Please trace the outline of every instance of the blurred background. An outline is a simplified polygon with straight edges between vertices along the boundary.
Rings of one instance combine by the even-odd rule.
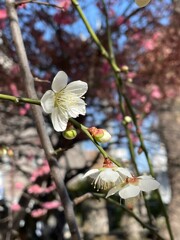
[[[180,237],[180,210],[179,206],[180,198],[180,148],[179,144],[180,132],[180,28],[180,0],[152,0],[150,4],[143,9],[139,8],[133,1],[105,0],[106,4],[114,51],[119,67],[124,69],[121,75],[124,83],[124,91],[135,110],[139,125],[141,128],[157,179],[161,184],[160,190],[163,201],[167,207],[175,238]],[[107,129],[113,136],[110,143],[102,145],[113,157],[122,162],[125,167],[133,168],[126,135],[123,124],[123,117],[119,109],[118,95],[112,70],[108,62],[101,55],[100,51],[94,43],[70,1],[59,0],[51,1],[44,1],[64,8],[64,12],[57,8],[33,3],[25,3],[17,6],[19,21],[32,73],[34,77],[36,89],[39,97],[50,87],[53,78],[59,70],[65,71],[69,77],[69,82],[80,79],[88,83],[89,88],[85,97],[87,105],[87,115],[77,119],[88,127],[94,126]],[[16,104],[0,99],[0,239],[70,239],[68,228],[65,221],[62,205],[50,176],[48,166],[37,134],[29,104]],[[83,202],[75,207],[83,239],[157,239],[144,229],[120,207],[101,200],[94,199]],[[101,167],[103,160],[94,145],[89,141],[85,135],[79,132],[77,138],[72,141],[65,140],[61,135],[53,130],[49,116],[46,116],[47,131],[53,143],[55,149],[62,148],[67,150],[58,156],[64,179],[72,199],[94,190],[91,185],[82,180],[83,174],[91,168]],[[1,93],[19,96],[25,96],[24,88],[17,57],[11,35],[4,1],[0,1],[0,89]],[[108,44],[105,13],[102,1],[78,1],[85,13],[89,22],[106,49],[108,49]],[[141,173],[149,173],[149,169],[133,124],[129,123],[128,127],[134,144],[138,168]],[[160,206],[155,194],[150,194],[148,199],[155,225],[160,229],[160,233],[166,235],[166,229]],[[146,223],[147,219],[145,212],[143,202],[139,201],[134,210]],[[127,116],[131,114],[125,109]]]

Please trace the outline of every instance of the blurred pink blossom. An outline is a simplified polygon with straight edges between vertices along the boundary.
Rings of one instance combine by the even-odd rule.
[[[35,184],[29,187],[28,189],[28,193],[31,194],[38,194],[49,193],[55,190],[56,188],[55,184],[54,183],[48,187],[42,187],[37,184]]]
[[[57,0],[59,7],[63,8],[65,11],[68,10],[71,5],[71,1],[69,0]]]
[[[40,209],[36,209],[31,212],[31,216],[34,218],[36,218],[46,215],[47,211],[46,209],[38,208]]]
[[[30,104],[28,103],[25,104],[25,109],[29,110],[30,108]]]
[[[46,209],[55,209],[59,207],[60,205],[61,207],[61,203],[59,201],[55,200],[54,201],[46,202],[41,205]]]
[[[166,92],[166,96],[171,98],[177,96],[175,95],[179,94],[179,92],[174,90],[175,89],[168,89]]]
[[[0,20],[3,20],[7,18],[7,13],[5,9],[0,9]]]
[[[148,102],[144,105],[143,110],[145,113],[149,113],[151,110],[152,104],[149,102]]]
[[[139,98],[142,103],[146,102],[147,100],[147,98],[144,94],[143,96],[139,96],[141,97]]]
[[[39,184],[35,184],[31,186],[28,188],[28,193],[31,194],[41,194],[43,192],[43,188],[38,185]]]
[[[19,109],[19,115],[22,116],[26,115],[27,111],[25,108],[21,107]]]
[[[134,40],[140,40],[141,38],[141,33],[136,33],[134,34],[133,34],[131,38]]]
[[[13,64],[13,65],[11,69],[11,74],[16,75],[20,72],[20,69],[18,65],[17,64]]]
[[[125,16],[120,16],[116,18],[115,24],[117,25],[121,25],[123,22],[125,18],[123,17]]]
[[[111,18],[115,16],[115,13],[113,9],[111,7],[108,12],[108,17]]]
[[[11,91],[14,96],[19,96],[19,93],[17,87],[14,83],[11,83],[10,86],[9,86]]]
[[[24,188],[24,184],[21,182],[16,182],[15,184],[15,188],[18,189],[23,189]]]
[[[55,190],[56,188],[55,184],[53,183],[52,185],[44,189],[44,191],[45,193],[49,193]]]
[[[105,60],[102,64],[101,69],[101,71],[103,75],[107,75],[108,74],[110,70],[110,66],[108,62],[106,61]]]
[[[11,209],[13,212],[17,212],[20,211],[21,207],[18,203],[15,203],[11,205]]]
[[[157,85],[153,85],[152,87],[151,96],[152,98],[157,99],[161,99],[162,97],[162,95],[158,86]]]
[[[50,170],[49,166],[48,165],[46,161],[44,165],[33,172],[31,177],[30,180],[32,182],[36,181],[37,178],[41,176],[49,174]]]
[[[133,133],[131,133],[130,136],[131,139],[134,144],[136,144],[139,140],[137,136]]]
[[[132,78],[136,77],[137,73],[136,75],[136,72],[128,72],[127,76],[128,78]]]
[[[54,20],[56,23],[65,25],[69,24],[73,24],[76,20],[74,16],[73,15],[62,12],[57,12],[54,16]]]
[[[117,114],[116,118],[118,121],[122,121],[123,119],[123,117],[121,113]]]
[[[142,46],[143,46],[145,50],[151,51],[154,50],[155,46],[156,47],[155,41],[153,39],[150,39],[142,41]]]

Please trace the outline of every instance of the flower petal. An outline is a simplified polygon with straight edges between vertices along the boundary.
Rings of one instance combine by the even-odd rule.
[[[122,189],[122,185],[120,184],[110,189],[107,194],[106,197],[107,198],[112,195],[113,195]]]
[[[79,116],[79,114],[84,115],[85,115],[86,111],[86,106],[85,102],[81,99],[80,98],[76,100],[75,103],[75,104],[67,106],[67,110],[69,115],[69,117],[75,118]]]
[[[54,92],[58,92],[65,88],[67,84],[68,80],[68,78],[67,74],[63,71],[59,71],[54,78],[52,84],[52,89]]]
[[[103,181],[115,183],[118,179],[119,178],[119,174],[111,169],[109,169],[111,168],[107,169],[103,171],[100,173],[100,177]]]
[[[119,193],[120,197],[124,199],[135,197],[140,193],[140,189],[139,186],[136,186],[129,184],[127,185],[120,190]]]
[[[67,85],[66,89],[67,91],[71,91],[73,93],[77,96],[80,97],[84,95],[87,91],[88,87],[87,83],[80,80],[79,80],[72,82]]]
[[[143,178],[139,178],[139,184],[138,184],[141,190],[142,191],[149,192],[153,190],[158,189],[160,185],[161,184],[150,176],[143,176],[141,176],[146,178]],[[151,177],[149,178],[146,177]]]
[[[47,90],[43,96],[42,95],[41,101],[41,105],[44,111],[44,112],[49,113],[51,113],[53,111],[54,103],[54,92],[52,90],[48,90],[48,92]]]
[[[148,4],[150,4],[148,3],[152,0],[135,0],[136,4],[140,7],[144,7]]]
[[[54,129],[58,132],[64,131],[66,129],[68,120],[68,116],[66,112],[64,112],[59,108],[54,108],[51,115],[51,119],[53,124]]]
[[[118,167],[116,170],[118,172],[119,172],[120,175],[125,175],[123,176],[121,177],[128,177],[132,178],[132,174],[130,172],[127,168]]]
[[[93,174],[98,173],[99,173],[99,170],[97,169],[92,169],[90,170],[84,174],[83,178],[85,178]]]

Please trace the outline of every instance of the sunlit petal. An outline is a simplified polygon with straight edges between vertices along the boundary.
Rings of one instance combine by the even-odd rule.
[[[119,193],[120,197],[124,199],[135,197],[140,193],[140,189],[139,186],[136,186],[134,185],[129,184],[127,185],[120,190]]]
[[[44,111],[44,112],[49,113],[51,113],[53,111],[54,103],[54,92],[52,90],[48,90],[48,92],[47,90],[43,96],[42,95],[41,101],[41,105]]]
[[[68,77],[66,73],[63,71],[59,71],[54,78],[52,83],[52,87],[51,85],[53,91],[55,92],[59,92],[60,91],[66,87],[68,81]]]
[[[106,198],[107,198],[112,195],[113,195],[122,189],[122,188],[121,184],[118,185],[110,189],[107,194]]]
[[[124,175],[124,177],[132,177],[132,175],[128,169],[126,168],[119,167],[115,170],[118,172],[122,175]]]
[[[67,126],[68,118],[67,113],[62,111],[62,110],[58,108],[54,108],[51,115],[51,119],[53,124],[54,129],[59,132],[62,131],[64,131],[65,130]]]
[[[141,179],[139,180],[139,184],[138,184],[141,190],[142,191],[149,192],[153,190],[158,189],[160,185],[159,182],[152,178],[150,179]]]
[[[107,169],[101,172],[100,175],[100,176],[103,181],[116,182],[118,179],[119,178],[119,174],[118,173],[114,171],[110,168],[108,169],[107,167]]]
[[[75,81],[68,84],[66,88],[67,91],[71,91],[73,93],[77,96],[80,97],[84,95],[87,91],[88,87],[87,83],[79,80],[77,81]]]
[[[83,178],[85,178],[89,176],[96,174],[94,173],[99,173],[99,170],[97,169],[92,169],[90,170],[84,174]]]
[[[70,105],[70,103],[67,107],[68,109],[68,113],[70,117],[75,118],[79,116],[79,114],[84,115],[86,114],[86,106],[85,102],[81,99],[79,99],[81,98],[77,99],[74,105]]]

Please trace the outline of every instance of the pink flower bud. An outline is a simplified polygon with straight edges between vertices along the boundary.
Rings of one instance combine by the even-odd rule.
[[[88,129],[88,130],[94,139],[98,142],[104,143],[108,142],[111,138],[111,136],[107,130],[103,129],[97,129],[96,127],[92,127]]]

